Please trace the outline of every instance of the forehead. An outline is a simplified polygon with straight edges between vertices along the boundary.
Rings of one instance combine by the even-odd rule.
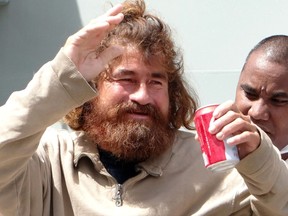
[[[134,48],[126,48],[126,49],[122,56],[121,55],[121,60],[116,63],[113,67],[114,69],[114,73],[116,73],[122,70],[127,71],[131,71],[132,73],[130,74],[145,72],[150,74],[151,73],[155,72],[165,74],[167,75],[167,73],[164,66],[163,65],[163,61],[161,57],[153,56],[149,58],[145,58],[143,54],[138,50]]]
[[[245,66],[240,76],[239,80],[240,84],[247,84],[256,89],[266,89],[266,91],[282,90],[283,91],[288,92],[288,68],[284,66],[274,62],[269,61],[269,60],[265,54],[260,52],[261,53],[257,52],[252,54],[247,61]]]

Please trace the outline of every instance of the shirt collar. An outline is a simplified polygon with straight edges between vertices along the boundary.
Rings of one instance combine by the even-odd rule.
[[[85,136],[84,132],[74,132],[74,166],[77,167],[80,159],[84,157],[86,157],[90,159],[94,165],[97,170],[101,171],[104,167],[99,158],[99,153],[95,143]],[[161,176],[163,172],[163,170],[171,159],[173,155],[173,143],[172,146],[166,150],[163,154],[154,158],[151,158],[146,161],[140,163],[138,166],[141,169],[143,169],[149,174],[156,177]],[[176,134],[176,138],[175,138],[177,141],[177,132]]]

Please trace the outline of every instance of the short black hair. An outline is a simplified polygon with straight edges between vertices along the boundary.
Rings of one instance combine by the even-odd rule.
[[[252,53],[259,51],[261,51],[267,54],[267,59],[268,57],[269,61],[277,63],[286,66],[288,69],[288,36],[286,35],[272,35],[260,41],[249,53],[246,59],[245,65]]]

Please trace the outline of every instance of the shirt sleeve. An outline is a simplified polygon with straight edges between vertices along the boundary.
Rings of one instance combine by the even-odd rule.
[[[282,215],[288,215],[288,168],[286,162],[281,159],[281,156],[278,150],[273,144],[267,134],[266,134],[259,128],[260,133],[261,137],[261,143],[258,149],[244,158],[240,162],[236,167],[238,171],[244,179],[245,182],[249,190],[252,195],[251,204],[253,211],[256,215],[271,215],[275,216]]]
[[[25,200],[26,197],[19,198],[22,188],[29,188],[33,171],[29,172],[32,166],[34,171],[38,171],[38,178],[44,177],[43,173],[41,159],[37,156],[36,151],[41,138],[46,128],[59,120],[72,109],[95,97],[96,92],[81,75],[71,60],[60,50],[54,59],[43,66],[40,69],[33,77],[24,90],[12,93],[12,94],[4,105],[0,107],[0,198],[0,215],[16,215],[15,209],[19,208],[17,199]],[[25,191],[24,196],[28,195]],[[35,184],[31,189],[35,188]],[[6,208],[7,212],[3,212]]]

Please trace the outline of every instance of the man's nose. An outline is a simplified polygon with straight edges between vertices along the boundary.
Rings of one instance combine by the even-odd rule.
[[[247,114],[256,120],[263,120],[267,121],[269,118],[269,108],[267,104],[261,99],[254,101],[253,102]]]
[[[135,90],[134,92],[130,94],[130,100],[139,104],[144,105],[148,104],[152,102],[152,99],[150,95],[148,86],[144,83],[141,83]]]

